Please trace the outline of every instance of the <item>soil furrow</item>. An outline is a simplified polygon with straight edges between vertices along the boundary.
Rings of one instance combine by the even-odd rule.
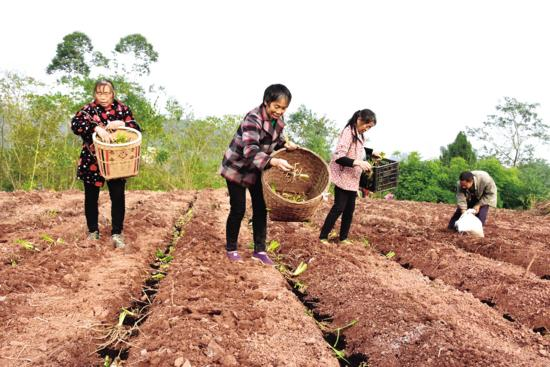
[[[27,256],[15,267],[5,266],[0,269],[0,321],[4,331],[0,337],[0,365],[43,365],[47,366],[70,365],[78,366],[98,364],[98,359],[95,350],[100,341],[95,339],[102,331],[101,325],[113,319],[131,296],[139,292],[144,277],[149,268],[150,256],[171,236],[172,222],[183,205],[192,198],[192,194],[184,192],[132,192],[127,193],[127,212],[125,234],[128,246],[125,250],[114,250],[107,234],[110,229],[100,223],[103,239],[96,243],[82,241],[86,234],[83,214],[79,216],[64,219],[62,224],[51,226],[48,233],[54,238],[61,236],[65,241],[39,253]],[[23,237],[29,234],[26,230],[13,235]],[[74,209],[82,213],[82,203]],[[100,211],[108,210],[102,204]]]
[[[225,257],[225,221],[228,209],[228,198],[223,190],[201,192],[194,208],[193,218],[184,235],[178,242],[167,278],[163,281],[153,306],[151,315],[141,329],[142,333],[134,340],[128,361],[128,366],[173,366],[176,361],[190,360],[192,366],[338,366],[312,319],[305,314],[303,307],[289,290],[286,283],[276,270],[253,262],[241,242],[241,248],[245,259],[243,263],[230,263]]]
[[[439,279],[463,291],[471,292],[476,298],[493,307],[503,316],[512,321],[517,321],[534,330],[550,330],[550,284],[522,267],[468,252],[456,245],[456,241],[477,241],[479,240],[447,231],[442,220],[434,221],[427,220],[422,224],[416,223],[404,215],[397,215],[396,210],[400,202],[389,203],[382,200],[373,200],[358,205],[359,213],[350,235],[357,240],[368,239],[370,245],[385,254],[392,251],[396,254],[394,259],[407,268],[417,268],[426,276]],[[501,224],[495,220],[494,226]]]
[[[439,281],[431,281],[416,270],[411,271],[404,269],[396,263],[358,244],[354,245],[320,245],[314,239],[318,230],[316,226],[284,223],[272,225],[271,237],[281,241],[284,257],[296,266],[301,261],[308,261],[309,267],[299,280],[306,284],[309,301],[316,303],[318,313],[328,315],[333,319],[333,326],[344,325],[355,319],[357,324],[343,332],[347,347],[347,354],[361,353],[369,356],[369,366],[448,366],[477,365],[508,366],[546,366],[550,360],[550,343],[541,336],[519,325],[513,325],[469,294],[461,292]]]

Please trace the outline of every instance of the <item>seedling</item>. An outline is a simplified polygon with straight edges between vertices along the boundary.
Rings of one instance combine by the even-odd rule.
[[[59,214],[59,210],[55,209],[48,209],[46,213],[48,216],[53,217],[57,216]]]
[[[296,280],[293,286],[297,291],[303,294],[306,292],[307,286],[306,284],[300,281]]]
[[[247,248],[253,250],[254,248],[254,242],[249,242],[247,246]]]
[[[276,240],[271,240],[267,248],[267,252],[274,253],[280,248],[280,243]]]
[[[352,320],[351,322],[341,327],[335,329],[336,337],[334,344],[331,348],[335,354],[337,358],[342,360],[349,364],[351,363],[345,358],[345,351],[344,349],[340,350],[336,349],[337,344],[338,345],[340,334],[342,331],[353,326],[357,323],[358,320]]]
[[[384,256],[389,259],[393,258],[396,254],[394,251],[390,251]]]
[[[155,255],[157,260],[159,261],[164,265],[168,264],[169,263],[173,260],[173,256],[169,254],[165,254],[162,250],[158,249],[157,250]]]
[[[40,237],[40,239],[47,243],[50,246],[57,244],[62,244],[66,242],[63,239],[59,238],[56,240],[53,239],[50,235],[46,234],[42,234]]]
[[[151,279],[158,281],[159,281],[165,278],[165,274],[163,273],[157,273],[153,275],[152,274]]]
[[[111,139],[111,143],[120,144],[126,143],[130,141],[130,139],[126,133],[117,131],[117,132],[114,133],[110,135]],[[97,137],[100,141],[104,141],[100,138],[102,137],[97,136]]]
[[[307,200],[307,197],[303,194],[296,193],[282,192],[277,192],[279,195],[288,200],[294,202],[303,202]]]
[[[370,246],[370,244],[367,238],[364,238],[363,241],[363,246],[368,249]]]
[[[109,355],[106,355],[104,361],[103,366],[106,367],[110,367],[112,362],[111,357],[110,359]]]
[[[287,182],[292,183],[296,181],[297,180],[301,180],[305,181],[310,179],[308,178],[310,178],[308,174],[303,173],[303,168],[299,168],[299,163],[295,163],[292,169],[286,172],[285,171],[285,175]]]
[[[115,326],[110,327],[108,332],[105,336],[101,338],[106,340],[104,343],[98,346],[97,351],[103,350],[107,348],[115,348],[121,343],[128,344],[127,340],[132,334],[134,330],[134,327],[130,328],[125,327],[124,323],[126,316],[137,317],[137,313],[131,311],[125,308],[122,308],[118,318],[118,322]]]
[[[51,245],[55,243],[55,241],[52,237],[47,234],[44,234],[39,237],[48,244]]]
[[[23,239],[19,239],[15,241],[18,244],[23,248],[26,250],[31,251],[39,251],[39,249],[35,247],[35,245],[31,242]]]
[[[303,262],[300,262],[300,263],[298,266],[291,275],[291,276],[296,277],[300,275],[304,272],[305,272],[307,268],[307,264]]]

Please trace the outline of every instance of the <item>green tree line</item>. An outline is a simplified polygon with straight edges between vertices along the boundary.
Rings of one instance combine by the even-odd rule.
[[[76,166],[82,141],[70,130],[70,120],[79,108],[92,100],[93,85],[99,77],[112,79],[117,89],[117,97],[130,107],[143,130],[142,157],[139,175],[129,181],[129,188],[157,190],[214,188],[223,187],[225,183],[217,172],[224,153],[243,116],[230,115],[197,119],[177,101],[167,97],[164,106],[158,106],[164,88],[141,84],[140,77],[149,75],[152,65],[160,56],[142,35],[136,34],[121,38],[108,57],[95,50],[91,41],[84,33],[75,32],[66,36],[58,46],[54,57],[45,70],[58,77],[56,85],[46,85],[34,79],[9,72],[0,77],[0,189],[6,191],[40,189],[62,190],[82,187],[76,179]],[[467,129],[468,136],[483,142],[477,155],[465,132],[459,133],[455,141],[443,148],[439,159],[422,160],[418,153],[397,154],[400,164],[399,186],[394,193],[398,199],[453,203],[457,178],[461,171],[479,169],[489,172],[495,180],[499,189],[499,206],[509,208],[529,208],[537,201],[548,200],[550,196],[550,168],[547,162],[534,157],[533,148],[536,138],[543,142],[548,141],[548,128],[536,114],[536,104],[522,103],[507,97],[503,106],[497,106],[497,114],[489,116],[483,127],[478,129]],[[304,105],[287,117],[287,134],[290,139],[316,152],[328,162],[339,131],[333,121],[324,116],[318,116]],[[499,141],[487,137],[497,137],[499,132],[486,135],[490,129],[499,129],[505,132]]]

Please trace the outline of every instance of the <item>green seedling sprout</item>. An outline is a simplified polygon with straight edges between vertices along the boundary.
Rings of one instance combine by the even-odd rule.
[[[18,244],[23,248],[26,250],[31,251],[39,251],[39,249],[35,247],[35,245],[31,242],[23,239],[19,239],[15,241]]]
[[[152,274],[151,278],[157,281],[159,281],[165,278],[165,274],[161,273],[157,273],[153,275]]]
[[[303,294],[304,294],[307,288],[307,285],[304,283],[300,281],[295,281],[294,285],[293,287],[299,292]]]
[[[389,259],[393,258],[396,254],[394,251],[390,251],[384,256]]]
[[[352,320],[351,322],[341,327],[335,329],[336,335],[336,339],[333,346],[331,346],[331,347],[335,354],[337,358],[342,360],[349,364],[351,363],[345,358],[345,351],[344,349],[340,350],[337,350],[336,347],[339,341],[339,338],[342,331],[355,325],[358,321],[359,320]]]
[[[274,253],[280,248],[280,243],[276,240],[271,240],[267,248],[267,252]]]
[[[366,237],[364,240],[363,238],[363,246],[368,249],[370,245],[369,241]]]
[[[55,242],[55,241],[52,237],[47,234],[42,234],[40,237],[41,239],[50,245],[54,244]]]
[[[300,275],[306,271],[307,267],[307,263],[301,262],[300,263],[296,269],[295,269],[293,273],[291,273],[291,276],[296,277]]]
[[[120,327],[122,326],[127,315],[134,317],[137,315],[135,313],[123,307],[121,312],[119,315],[119,320],[117,325]]]
[[[106,367],[110,367],[112,362],[111,357],[110,359],[109,355],[106,355],[104,361],[103,366]]]
[[[249,242],[247,246],[249,250],[250,249],[253,250],[254,248],[254,242]]]

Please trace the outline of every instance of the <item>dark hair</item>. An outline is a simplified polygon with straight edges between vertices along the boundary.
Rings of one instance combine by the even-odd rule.
[[[115,90],[114,85],[112,81],[107,79],[100,79],[95,83],[94,90],[93,89],[94,95],[97,91],[98,87],[103,86],[108,86],[112,89],[113,93]]]
[[[375,126],[377,122],[375,113],[369,109],[362,109],[364,110],[359,110],[355,112],[346,125],[346,127],[350,126],[352,129],[353,142],[356,142],[358,140],[357,121],[360,117],[364,121],[368,123],[373,122]]]
[[[469,171],[465,171],[460,174],[459,179],[461,181],[466,181],[470,182],[473,181],[474,177],[473,173]]]
[[[278,100],[279,98],[284,97],[290,105],[292,97],[291,93],[287,87],[281,84],[273,84],[266,88],[265,92],[264,90],[263,102],[267,104]]]

